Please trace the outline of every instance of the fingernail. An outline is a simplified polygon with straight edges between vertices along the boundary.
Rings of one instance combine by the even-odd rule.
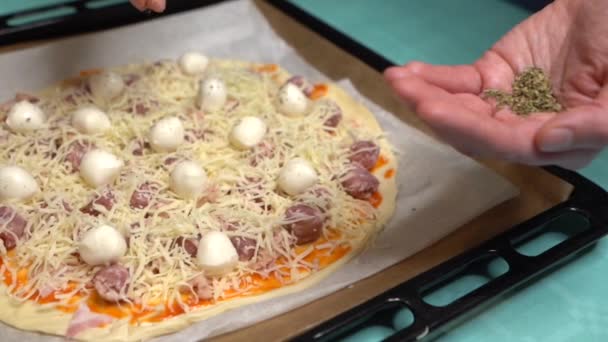
[[[569,149],[572,144],[573,138],[573,134],[571,130],[562,128],[554,128],[544,135],[541,141],[540,149],[545,152],[558,152],[563,151]]]
[[[403,78],[409,75],[408,74],[408,73],[404,68],[400,67],[391,67],[386,70],[385,73],[386,78],[390,80],[395,80]]]

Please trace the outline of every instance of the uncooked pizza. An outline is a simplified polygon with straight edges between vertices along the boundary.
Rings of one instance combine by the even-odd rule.
[[[366,247],[392,215],[396,194],[396,159],[373,114],[338,87],[327,83],[315,84],[301,76],[293,76],[276,65],[211,59],[194,51],[176,59],[86,71],[37,93],[20,93],[0,107],[2,126],[0,133],[0,320],[17,328],[85,340],[122,341],[141,340],[174,332],[230,309],[302,290],[318,282]]]

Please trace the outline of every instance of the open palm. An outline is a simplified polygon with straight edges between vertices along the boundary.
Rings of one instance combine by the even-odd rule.
[[[407,102],[413,104],[418,115],[443,139],[464,153],[478,157],[487,157],[537,165],[555,164],[570,168],[578,168],[587,164],[608,142],[608,42],[608,2],[600,0],[558,0],[513,29],[472,65],[450,66],[434,66],[418,62],[388,69],[385,75],[397,93]],[[566,111],[559,113],[534,113],[525,117],[519,116],[506,109],[498,109],[492,101],[486,101],[480,96],[486,88],[509,91],[515,75],[532,66],[540,67],[550,75],[555,92]]]

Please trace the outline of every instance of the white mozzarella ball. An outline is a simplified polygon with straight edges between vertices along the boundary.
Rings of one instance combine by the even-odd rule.
[[[200,165],[191,161],[183,161],[178,164],[175,167],[172,171],[170,177],[170,186],[173,192],[174,192],[179,196],[183,198],[194,198],[201,195],[207,184],[207,175]]]
[[[317,182],[318,176],[315,169],[307,160],[300,158],[295,158],[288,161],[281,170],[278,179],[278,186],[286,193],[290,195],[296,195],[303,192]]]
[[[226,102],[227,98],[227,91],[225,83],[221,80],[217,78],[207,78],[200,82],[199,94],[198,103],[200,109],[211,111],[217,110],[222,108]]]
[[[229,138],[231,142],[236,148],[243,149],[249,149],[261,142],[265,135],[267,130],[267,126],[263,120],[257,117],[248,116],[240,119],[232,129]]]
[[[125,85],[124,81],[120,75],[116,73],[108,71],[93,75],[89,79],[89,85],[92,95],[96,98],[105,101],[113,99],[120,95],[124,91]]]
[[[36,130],[42,128],[46,122],[46,117],[40,107],[27,101],[19,101],[11,107],[7,116],[6,123],[8,125],[9,129],[16,133],[24,133]]]
[[[119,175],[121,170],[125,163],[112,153],[99,149],[92,149],[83,156],[80,167],[80,174],[87,184],[96,188],[111,183]]]
[[[192,75],[202,74],[206,69],[210,60],[206,56],[196,52],[188,52],[181,56],[179,60],[179,65],[183,72],[187,74]]]
[[[23,200],[31,197],[39,191],[39,187],[36,181],[30,173],[24,169],[18,166],[4,166],[0,168],[0,199],[5,200]]]
[[[156,122],[150,130],[149,137],[150,146],[157,152],[166,152],[175,151],[179,145],[181,145],[184,141],[185,130],[181,121],[178,117],[167,117]]]
[[[84,134],[94,134],[106,132],[111,126],[110,120],[106,113],[96,107],[91,106],[87,106],[78,109],[72,113],[72,124],[76,130]]]
[[[231,271],[236,265],[238,261],[238,254],[236,249],[229,238],[225,233],[218,231],[212,231],[203,235],[199,243],[197,253],[197,262],[201,268],[211,275],[220,275]]]
[[[116,228],[106,225],[101,225],[86,232],[83,236],[78,247],[78,251],[81,259],[90,265],[100,265],[118,261],[121,257],[125,255],[127,250],[127,245],[124,237]]]
[[[309,107],[309,100],[299,87],[291,83],[287,83],[279,89],[278,97],[277,102],[277,107],[279,111],[285,115],[290,116],[301,116],[307,114]]]

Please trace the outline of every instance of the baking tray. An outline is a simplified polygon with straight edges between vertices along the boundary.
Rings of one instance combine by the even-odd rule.
[[[535,168],[491,162],[484,162],[520,187],[523,195],[490,211],[437,244],[398,265],[342,291],[297,310],[254,326],[217,338],[228,341],[257,335],[267,340],[321,341],[339,339],[370,319],[382,317],[382,311],[408,308],[413,316],[412,323],[386,340],[409,341],[432,338],[483,308],[501,295],[534,278],[542,275],[594,244],[600,238],[608,233],[608,196],[604,190],[578,174],[556,167]],[[388,89],[383,85],[379,72],[391,65],[389,61],[287,1],[270,0],[256,2],[273,27],[310,62],[322,71],[336,77],[348,75],[364,94],[400,114],[403,120],[423,130],[427,130],[414,116],[399,109],[396,101],[387,97]],[[118,26],[159,17],[155,14],[141,14],[131,8],[129,4],[117,4],[95,9],[85,6],[90,1],[73,1],[68,4],[76,9],[77,13],[16,27],[6,24],[13,17],[34,13],[30,11],[0,17],[0,45],[7,45],[36,40],[43,40]],[[442,306],[429,304],[427,296],[465,274],[477,274],[487,272],[487,264],[496,257],[508,263],[508,271],[450,303]],[[565,215],[575,215],[585,222],[585,229],[573,231],[567,239],[538,255],[527,256],[518,252],[517,246],[524,244],[542,234],[550,223]],[[166,15],[221,2],[209,0],[170,0]],[[482,226],[490,227],[481,232],[477,229]]]

